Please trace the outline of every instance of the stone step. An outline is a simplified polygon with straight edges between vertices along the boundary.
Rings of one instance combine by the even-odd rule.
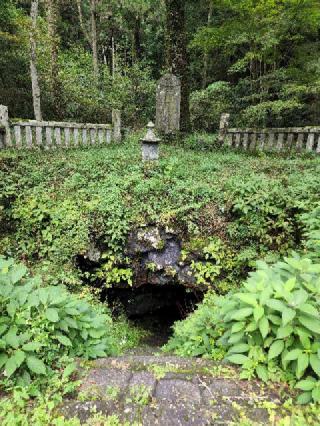
[[[160,355],[162,356],[127,356],[105,359],[101,359],[90,364],[86,369],[80,367],[79,372],[82,376],[82,382],[79,391],[74,400],[66,402],[62,408],[62,412],[68,419],[78,415],[84,425],[94,413],[100,413],[106,417],[116,415],[121,422],[138,425],[181,425],[185,426],[227,424],[238,419],[240,412],[245,412],[247,417],[268,424],[268,409],[271,403],[276,407],[281,405],[282,401],[280,395],[283,390],[279,385],[269,388],[261,382],[240,380],[237,369],[226,365],[200,359],[192,359]]]

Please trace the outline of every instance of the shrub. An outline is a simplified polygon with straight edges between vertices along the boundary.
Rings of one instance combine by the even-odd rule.
[[[282,262],[278,262],[274,265],[270,266],[262,262],[258,262],[258,270],[252,274],[240,291],[232,295],[225,301],[219,303],[219,316],[226,330],[220,342],[229,350],[227,358],[230,362],[242,365],[244,371],[243,376],[250,378],[256,373],[259,378],[265,381],[272,377],[274,367],[278,366],[292,374],[293,378],[301,379],[309,371],[313,371],[316,376],[320,378],[320,340],[319,299],[320,291],[319,286],[320,264],[315,264],[309,259],[303,258],[296,254]]]
[[[241,377],[246,378],[257,376],[264,381],[276,381],[285,379],[304,392],[298,398],[299,403],[306,403],[311,401],[320,402],[320,272],[319,249],[319,205],[311,213],[302,215],[302,219],[305,226],[305,234],[308,239],[306,246],[309,252],[303,256],[296,253],[270,266],[263,261],[257,262],[257,270],[251,274],[239,291],[231,293],[223,298],[210,296],[186,321],[175,324],[174,334],[166,347],[181,355],[207,355],[214,358],[225,350],[227,360],[242,367]]]
[[[208,293],[205,298],[202,304],[200,304],[197,310],[185,320],[174,323],[174,335],[163,349],[166,351],[172,351],[180,356],[188,356],[192,357],[197,356],[208,356],[216,360],[223,359],[225,352],[222,347],[217,347],[217,341],[221,336],[224,329],[220,327],[214,327],[212,319],[217,315],[217,307],[216,303],[217,297],[214,293]]]
[[[193,127],[195,130],[218,131],[220,119],[222,113],[231,112],[233,103],[233,96],[232,90],[228,82],[219,81],[209,85],[206,89],[193,92],[191,96],[191,118]]]
[[[71,357],[80,356],[88,359],[106,356],[114,352],[114,343],[110,335],[110,330],[112,323],[110,316],[97,307],[93,308],[89,303],[70,293],[62,286],[42,287],[40,278],[28,276],[26,267],[21,264],[15,264],[13,260],[7,260],[0,256],[0,366],[7,378],[12,378],[22,384],[28,383],[32,376],[44,375],[51,372],[63,356]]]

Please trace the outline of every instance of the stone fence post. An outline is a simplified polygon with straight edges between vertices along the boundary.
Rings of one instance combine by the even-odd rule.
[[[220,143],[224,143],[225,139],[226,136],[228,131],[230,118],[230,114],[229,113],[225,113],[221,115],[220,122],[219,133],[219,137],[218,139]]]
[[[5,146],[11,146],[11,137],[9,120],[8,111],[8,107],[4,106],[5,105],[0,105],[0,126],[4,128],[4,142]],[[0,148],[2,147],[1,134],[0,136]]]
[[[113,134],[113,140],[116,142],[121,142],[121,111],[116,109],[115,109],[113,110],[112,111],[112,116]]]

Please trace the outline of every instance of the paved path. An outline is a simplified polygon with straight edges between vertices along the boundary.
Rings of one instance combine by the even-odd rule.
[[[97,361],[79,369],[84,378],[76,399],[65,403],[63,413],[68,419],[77,416],[84,425],[93,413],[99,412],[106,416],[117,415],[121,422],[133,425],[152,426],[156,425],[167,426],[215,425],[238,424],[241,413],[261,424],[268,424],[268,414],[266,407],[271,402],[277,405],[281,403],[279,396],[280,389],[271,390],[258,381],[240,381],[237,370],[223,364],[219,364],[199,359],[187,359],[170,356],[146,356],[133,355],[122,357],[103,359]]]

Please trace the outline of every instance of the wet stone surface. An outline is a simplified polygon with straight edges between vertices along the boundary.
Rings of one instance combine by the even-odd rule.
[[[238,377],[238,371],[232,367],[200,359],[187,359],[171,356],[147,356],[130,355],[121,357],[96,360],[85,368],[79,367],[79,374],[82,378],[82,383],[74,400],[65,402],[61,409],[61,413],[67,418],[78,417],[84,425],[94,413],[100,413],[107,417],[115,414],[121,422],[145,426],[151,425],[178,426],[226,425],[238,420],[240,412],[244,412],[247,417],[266,424],[268,420],[268,411],[262,406],[271,402],[277,405],[281,405],[280,388],[272,391],[261,383],[256,381],[241,381]]]

